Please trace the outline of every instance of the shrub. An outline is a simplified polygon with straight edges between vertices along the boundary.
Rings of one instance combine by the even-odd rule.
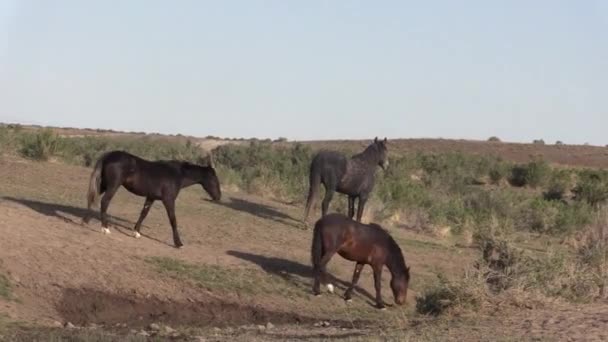
[[[416,297],[416,311],[421,314],[437,316],[452,309],[473,309],[478,308],[483,300],[484,294],[483,286],[480,286],[481,282],[473,276],[465,275],[463,278],[456,281],[451,281],[438,273],[438,283],[434,286],[427,289],[420,295]]]
[[[501,140],[497,137],[495,136],[493,136],[487,139],[489,140],[487,141],[492,142],[501,142]]]
[[[287,147],[281,146],[274,146],[267,142],[252,142],[248,145],[223,145],[216,148],[213,152],[217,165],[225,170],[231,170],[233,175],[238,175],[238,186],[247,191],[258,193],[265,193],[269,192],[278,197],[294,201],[302,201],[307,193],[308,183],[308,173],[312,152],[309,147],[299,144]]]
[[[59,137],[50,130],[46,129],[37,132],[24,134],[21,139],[19,153],[23,156],[30,159],[42,161],[48,160],[56,151],[59,141]]]
[[[541,145],[545,145],[545,143],[543,139],[535,139],[537,140],[533,140],[533,144]]]
[[[554,250],[550,250],[544,255],[534,255],[528,251],[515,248],[507,241],[494,239],[490,236],[488,240],[481,248],[484,256],[479,269],[486,269],[485,278],[492,291],[497,294],[505,291],[516,290],[528,292],[536,292],[549,297],[559,297],[576,302],[582,302],[590,300],[597,288],[590,274],[588,265],[581,263],[579,259],[573,258],[566,252]]]
[[[540,160],[535,160],[537,161],[532,161],[527,164],[526,181],[527,184],[532,187],[539,187],[545,184],[545,183],[551,174],[551,169],[546,161]]]
[[[527,185],[533,187],[538,187],[544,185],[551,173],[551,169],[547,163],[542,160],[536,160],[524,165],[518,165],[512,168],[509,181],[513,186],[522,187]]]
[[[577,185],[573,190],[575,200],[583,201],[594,207],[604,202],[608,199],[608,186],[605,175],[599,172],[587,171],[589,172],[584,172],[579,175],[579,179]]]
[[[508,173],[509,169],[507,164],[503,162],[496,162],[490,169],[488,173],[491,183],[497,185],[504,179],[507,178]]]
[[[542,196],[547,200],[552,201],[560,201],[564,200],[564,196],[566,192],[570,188],[571,180],[571,173],[566,170],[560,170],[553,173],[549,182],[547,189]]]

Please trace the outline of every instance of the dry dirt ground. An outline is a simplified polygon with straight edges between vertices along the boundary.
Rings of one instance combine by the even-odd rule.
[[[489,341],[554,340],[608,340],[608,303],[583,306],[555,305],[533,310],[502,309],[493,314],[478,314],[438,319],[418,316],[414,311],[415,297],[440,272],[455,277],[478,256],[473,248],[458,248],[454,240],[440,240],[387,226],[401,245],[413,275],[407,306],[380,311],[372,307],[373,288],[370,268],[365,269],[354,302],[347,304],[340,298],[355,266],[337,257],[330,262],[329,271],[336,276],[337,294],[314,297],[310,294],[311,272],[309,265],[310,231],[299,222],[303,209],[235,192],[225,192],[221,204],[210,202],[200,187],[194,186],[183,191],[177,202],[177,217],[185,247],[178,250],[171,246],[171,231],[162,205],[156,202],[142,228],[143,238],[133,239],[131,229],[144,201],[122,189],[109,206],[113,224],[110,235],[102,235],[98,219],[83,226],[80,221],[85,212],[84,201],[90,169],[54,163],[39,163],[5,156],[0,158],[0,295],[0,336],[0,340],[164,340],[168,339],[205,341],[226,340],[248,341],[255,340],[420,340]],[[388,283],[389,276],[385,270],[383,293],[385,301],[393,303]],[[75,328],[62,328],[68,322]]]

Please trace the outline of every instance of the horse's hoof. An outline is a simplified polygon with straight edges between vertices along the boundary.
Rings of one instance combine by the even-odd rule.
[[[328,284],[326,285],[328,292],[333,294],[334,292],[334,288],[333,284]]]
[[[102,228],[102,233],[105,234],[109,234],[111,233],[109,228]]]
[[[183,247],[183,245],[176,245],[175,248],[178,249],[182,249]]]
[[[139,237],[140,239],[141,235],[139,232],[135,232],[134,234],[134,238],[138,239]]]
[[[380,311],[384,311],[387,310],[385,306],[381,306],[383,307],[377,307]]]
[[[321,297],[321,294],[319,293],[313,295],[316,297]]]
[[[346,303],[351,303],[353,300],[350,298],[346,299],[345,300]]]

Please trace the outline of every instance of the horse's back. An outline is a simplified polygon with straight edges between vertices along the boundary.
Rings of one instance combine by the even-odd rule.
[[[330,174],[337,177],[338,182],[345,173],[346,173],[348,160],[346,156],[340,152],[332,151],[321,151],[314,156],[311,164],[311,168],[316,171],[321,173],[322,177],[326,177]]]
[[[370,243],[378,243],[383,242],[391,238],[389,233],[379,225],[374,223],[366,224],[356,221],[340,213],[332,213],[324,216],[317,221],[317,225],[322,229],[326,231],[339,231],[342,233],[354,236],[358,241],[358,242],[363,244]]]

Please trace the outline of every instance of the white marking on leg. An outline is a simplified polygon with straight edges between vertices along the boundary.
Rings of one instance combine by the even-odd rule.
[[[334,288],[333,284],[329,283],[326,286],[329,293],[334,293]]]
[[[110,232],[109,228],[102,228],[102,233],[105,234],[110,234]]]
[[[136,231],[134,234],[134,236],[136,239],[141,237],[141,234],[140,233]]]

